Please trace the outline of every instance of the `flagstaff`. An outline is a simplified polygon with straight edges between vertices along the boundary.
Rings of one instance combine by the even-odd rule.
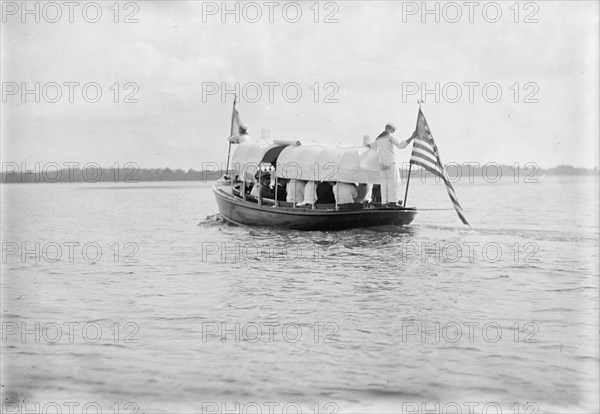
[[[236,111],[235,104],[236,106],[237,95],[234,95],[234,100],[232,108],[232,113],[230,131],[229,137],[231,138],[234,134],[235,113]],[[233,141],[229,140],[228,151],[226,167],[225,171],[225,175],[227,175],[229,171],[229,165],[230,157],[232,142]]]
[[[407,184],[406,185],[404,198],[403,205],[406,206],[407,204],[407,197],[409,186],[411,176],[412,168],[412,159],[409,163],[409,168],[407,180]],[[421,104],[426,102],[424,100],[418,99],[417,102],[419,106],[419,112],[421,109]],[[415,130],[419,129],[418,128],[418,119],[417,121],[417,125]],[[413,149],[414,147],[414,140],[413,142]]]

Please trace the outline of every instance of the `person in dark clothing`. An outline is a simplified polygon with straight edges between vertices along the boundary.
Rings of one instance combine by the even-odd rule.
[[[316,189],[317,196],[317,200],[315,204],[335,204],[335,198],[333,190],[332,183],[324,181],[319,184]]]
[[[289,180],[282,178],[281,178],[277,180],[277,200],[280,201],[286,201],[287,195],[287,184]]]
[[[264,184],[260,186],[260,194],[261,198],[272,199],[274,199],[274,192],[272,188],[267,184]]]
[[[372,202],[375,203],[381,203],[381,186],[378,184],[374,184],[372,190]]]
[[[257,172],[255,177],[256,181],[250,193],[251,196],[258,198],[260,193],[260,198],[274,199],[274,189],[270,185],[270,181],[271,177],[269,173],[264,173],[259,176]]]

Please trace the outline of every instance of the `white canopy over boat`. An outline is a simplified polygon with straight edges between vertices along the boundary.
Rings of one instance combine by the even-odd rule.
[[[306,146],[288,147],[282,150],[277,161],[276,176],[282,178],[322,181],[331,181],[353,183],[359,183],[382,184],[377,152],[365,146],[359,147],[344,148],[316,145],[308,145]]]
[[[276,164],[276,174],[278,178],[299,179],[309,181],[329,181],[353,183],[359,183],[382,184],[377,152],[365,146],[342,148],[317,144],[305,145],[292,144],[285,142],[276,143],[250,141],[240,144],[232,156],[232,168],[241,176],[252,181],[261,163]]]

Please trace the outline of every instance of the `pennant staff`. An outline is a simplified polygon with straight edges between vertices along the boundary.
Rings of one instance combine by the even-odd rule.
[[[439,152],[421,108],[419,104],[419,110],[415,134],[416,136],[413,144],[409,170],[409,181],[410,179],[410,172],[413,163],[417,165],[439,177],[444,181],[450,198],[453,204],[454,208],[462,222],[470,227],[470,225],[465,217],[461,206],[442,162]],[[406,193],[408,190],[408,181],[407,186]]]
[[[234,127],[236,115],[236,105],[237,95],[235,95],[233,104],[232,113],[230,132],[229,138],[230,137],[234,135]],[[228,174],[229,168],[230,154],[232,143],[230,139],[229,141],[228,154],[226,167],[225,174]]]

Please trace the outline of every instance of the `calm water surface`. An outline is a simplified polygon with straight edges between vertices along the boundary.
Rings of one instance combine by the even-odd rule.
[[[463,227],[453,211],[422,210],[411,227],[333,232],[303,232],[234,227],[220,221],[209,183],[75,184],[30,184],[2,185],[3,244],[2,283],[2,402],[20,407],[49,404],[78,403],[74,412],[82,412],[84,404],[97,404],[105,412],[221,412],[237,408],[249,412],[281,412],[285,403],[289,412],[408,412],[428,408],[460,406],[465,413],[473,405],[497,404],[503,412],[594,412],[598,406],[599,239],[597,177],[545,177],[539,184],[460,182],[455,187],[473,228]],[[416,182],[409,195],[409,203],[424,209],[452,208],[442,184]]]

